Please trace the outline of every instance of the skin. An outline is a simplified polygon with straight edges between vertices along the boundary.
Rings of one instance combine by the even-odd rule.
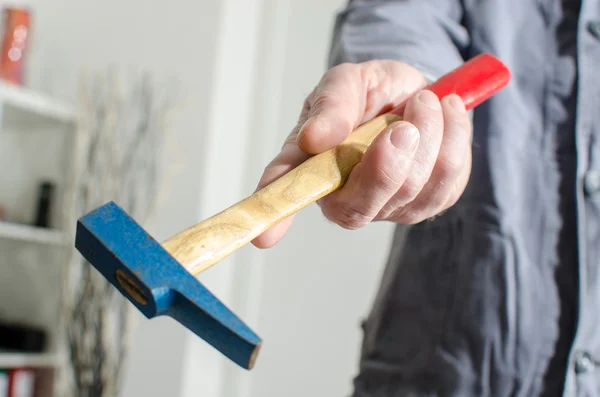
[[[338,145],[359,125],[400,105],[403,110],[403,121],[393,123],[375,139],[364,155],[362,160],[352,171],[345,185],[317,202],[324,216],[330,221],[346,229],[356,230],[378,220],[406,224],[414,224],[436,216],[456,203],[466,187],[471,169],[471,123],[461,98],[455,95],[446,96],[441,101],[431,92],[425,89],[427,81],[419,71],[404,63],[391,60],[374,60],[355,64],[341,64],[328,70],[305,101],[298,122],[284,143],[280,152],[267,166],[257,186],[258,190],[303,162],[311,155],[320,153]],[[289,229],[293,221],[292,216],[269,229],[251,242],[258,248],[268,248],[277,244]]]

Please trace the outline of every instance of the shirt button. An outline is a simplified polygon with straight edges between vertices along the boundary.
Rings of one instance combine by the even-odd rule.
[[[600,22],[594,21],[592,21],[588,23],[588,29],[596,38],[600,38]]]
[[[596,193],[600,191],[600,171],[590,170],[585,174],[584,179],[584,189],[586,194],[591,195]]]
[[[595,368],[595,362],[587,352],[578,352],[575,356],[575,372],[579,374],[587,373],[593,371]]]

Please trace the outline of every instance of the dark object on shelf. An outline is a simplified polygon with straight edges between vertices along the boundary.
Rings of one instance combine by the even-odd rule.
[[[46,343],[46,333],[44,330],[24,325],[16,324],[0,323],[0,349],[7,350],[31,353],[39,353],[44,351]]]
[[[54,185],[49,182],[43,182],[40,186],[39,191],[35,225],[39,227],[49,227],[50,222],[51,208],[52,199],[54,191]]]
[[[0,77],[4,80],[11,83],[20,85],[23,84],[23,79],[25,64],[25,54],[28,46],[30,33],[30,14],[29,10],[23,8],[9,7],[5,7],[2,12],[2,50],[0,57]]]

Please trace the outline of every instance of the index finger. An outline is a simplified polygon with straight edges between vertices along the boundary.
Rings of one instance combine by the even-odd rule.
[[[378,60],[354,64],[346,63],[331,68],[323,77],[315,89],[307,99],[307,119],[300,128],[297,139],[298,146],[306,153],[315,154],[328,150],[342,143],[351,132],[362,123],[396,107],[418,90],[424,87],[428,82],[416,69],[396,61]]]

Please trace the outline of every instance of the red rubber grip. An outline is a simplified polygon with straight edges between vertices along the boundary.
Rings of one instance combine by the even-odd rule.
[[[449,94],[453,93],[459,95],[463,100],[467,109],[471,109],[488,99],[508,84],[511,78],[511,74],[508,68],[498,59],[492,55],[485,53],[476,56],[469,60],[459,67],[445,75],[430,85],[427,89],[435,93],[440,99]]]

